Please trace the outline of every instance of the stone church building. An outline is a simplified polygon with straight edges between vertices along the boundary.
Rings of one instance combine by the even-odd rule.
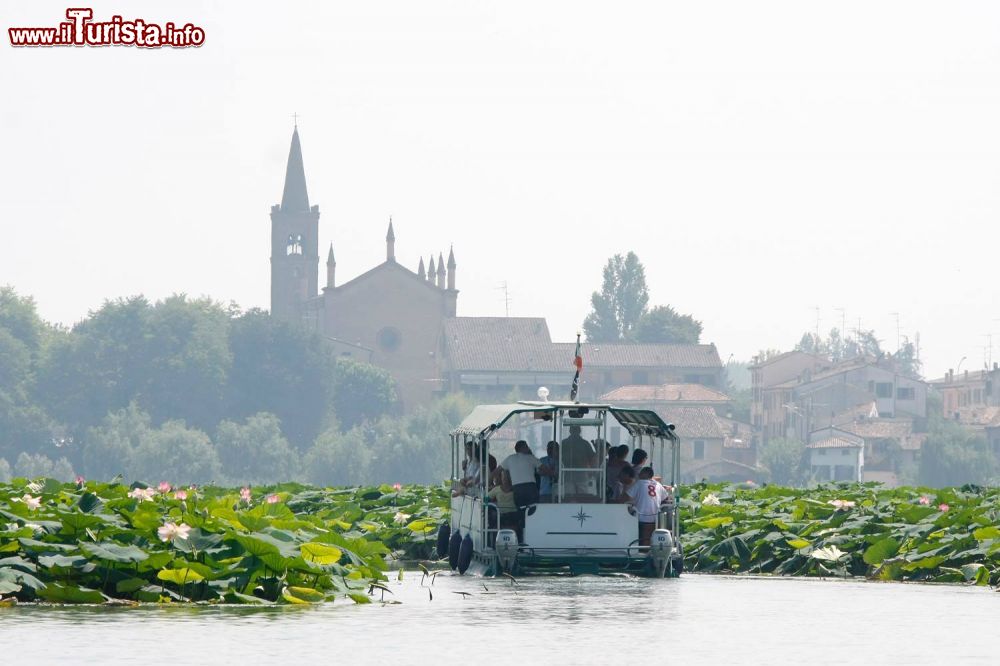
[[[572,381],[573,344],[552,342],[544,318],[457,317],[456,263],[453,251],[421,263],[414,272],[395,260],[395,237],[391,219],[387,229],[385,262],[341,284],[337,283],[334,249],[331,243],[326,260],[325,287],[319,288],[320,249],[318,245],[319,206],[309,204],[300,139],[296,128],[293,132],[281,202],[271,208],[271,314],[284,320],[303,323],[327,338],[337,354],[384,367],[394,376],[403,410],[412,409],[450,391],[463,391],[494,401],[515,392],[531,398],[539,385],[549,385],[555,396]],[[714,345],[615,345],[586,346],[581,399],[593,399],[616,385],[692,381],[712,386],[722,386],[722,363]]]

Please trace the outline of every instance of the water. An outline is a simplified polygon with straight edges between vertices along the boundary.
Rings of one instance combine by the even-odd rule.
[[[23,606],[0,610],[0,664],[97,664],[118,660],[144,664],[368,663],[429,664],[506,663],[603,664],[656,663],[713,664],[731,662],[742,664],[1000,664],[996,633],[1000,594],[987,588],[894,584],[849,581],[688,575],[668,581],[625,578],[523,578],[514,586],[505,580],[438,575],[433,587],[421,587],[419,574],[407,571],[405,581],[389,583],[400,605],[353,606],[349,601],[316,607],[226,607],[60,608]]]

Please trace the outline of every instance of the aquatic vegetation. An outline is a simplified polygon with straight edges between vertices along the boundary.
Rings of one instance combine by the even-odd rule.
[[[446,515],[447,493],[443,488],[399,485],[355,488],[318,488],[291,483],[263,488],[174,487],[165,481],[154,487],[77,480],[73,483],[18,479],[0,486],[0,598],[67,603],[197,602],[201,603],[306,604],[345,598],[364,604],[379,587],[392,560],[432,558],[437,528]]]
[[[882,580],[966,582],[982,585],[1000,583],[1000,489],[969,486],[948,489],[910,488],[887,489],[871,484],[830,484],[807,490],[779,487],[748,488],[737,485],[701,484],[682,489],[682,531],[686,567],[692,571],[769,573],[785,575],[862,576]]]

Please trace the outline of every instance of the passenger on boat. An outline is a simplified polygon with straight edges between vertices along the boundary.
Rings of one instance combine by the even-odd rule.
[[[551,503],[556,489],[558,477],[559,455],[559,444],[555,440],[548,442],[547,449],[547,455],[540,459],[541,463],[554,472],[551,476],[547,475],[541,475],[539,485],[539,501],[542,503]]]
[[[623,444],[619,446],[612,448],[610,458],[607,467],[607,478],[610,482],[616,480],[621,469],[628,466],[627,458],[628,450],[628,446]]]
[[[491,501],[496,504],[499,515],[499,529],[512,528],[516,528],[518,521],[518,510],[515,501],[509,474],[505,471],[499,475],[501,480],[489,491],[488,496]]]
[[[645,465],[648,459],[648,455],[646,451],[640,448],[636,448],[633,452],[631,461],[633,469],[637,475]]]
[[[533,455],[529,446],[525,440],[518,440],[515,445],[515,453],[507,457],[498,468],[496,474],[503,470],[509,473],[515,500],[517,507],[525,507],[538,502],[539,494],[535,479],[536,472],[544,476],[549,476],[553,475],[553,470]]]
[[[609,500],[616,502],[626,502],[630,500],[627,494],[628,489],[635,483],[636,475],[631,466],[625,466],[620,469],[617,479],[610,485],[610,491]]]
[[[581,436],[581,427],[576,425],[570,425],[570,435],[561,442],[563,465],[567,468],[588,469],[598,469],[600,449],[595,450],[592,444]],[[600,500],[600,491],[598,485],[593,485],[597,478],[593,472],[585,471],[567,471],[563,474],[566,485],[565,493],[572,496],[591,495],[598,491],[596,499]]]
[[[627,496],[637,511],[639,524],[639,546],[648,546],[655,527],[661,504],[669,494],[662,484],[654,478],[654,469],[648,466],[643,468],[639,474],[639,478],[627,492]]]

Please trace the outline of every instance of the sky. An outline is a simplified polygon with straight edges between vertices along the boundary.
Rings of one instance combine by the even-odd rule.
[[[890,352],[902,340],[918,338],[926,375],[937,378],[949,368],[978,369],[1000,355],[1000,2],[634,2],[324,2],[320,3],[92,2],[95,16],[200,25],[207,39],[200,49],[11,48],[6,27],[57,25],[68,5],[45,1],[7,0],[0,7],[4,43],[0,45],[0,282],[35,298],[43,318],[71,326],[107,299],[142,293],[155,300],[177,292],[269,308],[269,209],[279,202],[293,121],[297,113],[310,200],[320,207],[320,246],[335,245],[339,283],[384,261],[386,223],[394,219],[397,260],[415,270],[420,257],[456,251],[459,315],[504,315],[525,316],[545,316],[555,340],[574,339],[609,256],[633,250],[645,265],[652,305],[669,304],[698,318],[723,359],[746,360],[762,349],[790,350],[804,331],[872,327]]]

